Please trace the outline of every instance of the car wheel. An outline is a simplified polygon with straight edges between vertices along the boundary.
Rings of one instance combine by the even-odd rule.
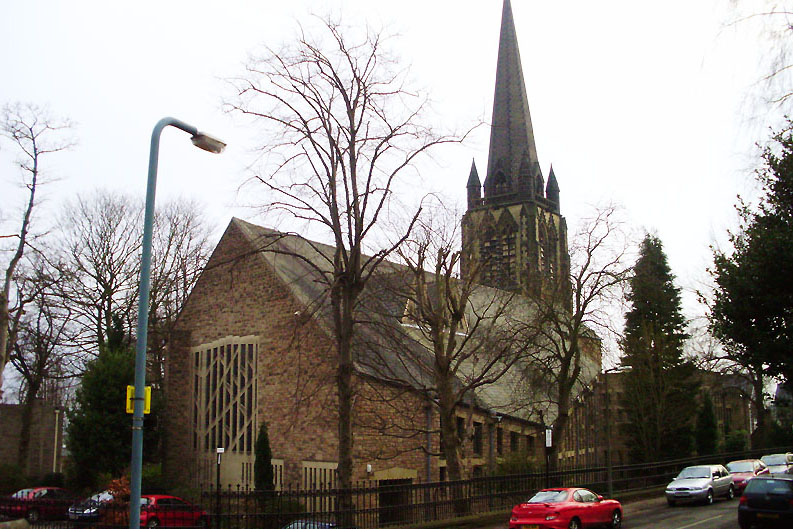
[[[206,517],[202,517],[198,519],[197,523],[197,527],[200,529],[208,529],[209,526],[208,521]]]
[[[713,498],[714,498],[712,489],[709,489],[705,500],[705,504],[707,505],[711,505],[713,502]]]
[[[578,518],[574,518],[570,520],[568,527],[568,529],[581,529],[580,520],[579,522]]]
[[[34,523],[38,521],[39,521],[40,517],[39,512],[37,509],[32,509],[28,510],[25,516],[29,523]]]
[[[728,490],[727,497],[728,500],[732,500],[735,496],[735,492],[733,484],[732,486],[731,484]]]
[[[621,525],[622,519],[621,511],[617,509],[613,512],[610,527],[613,529],[620,529]]]
[[[149,519],[146,525],[149,529],[154,529],[159,527],[159,522],[157,518],[153,518]]]

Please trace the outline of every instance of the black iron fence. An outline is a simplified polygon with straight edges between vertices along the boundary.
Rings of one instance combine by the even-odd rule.
[[[143,519],[141,524],[160,527],[204,527],[208,529],[280,529],[298,520],[309,520],[330,525],[308,525],[313,529],[324,529],[328,527],[368,529],[408,526],[478,514],[504,512],[539,489],[549,487],[583,486],[605,496],[611,487],[617,497],[626,492],[664,486],[684,467],[698,464],[725,463],[732,460],[758,457],[763,454],[788,451],[783,449],[721,454],[714,456],[688,458],[661,462],[614,466],[610,469],[605,466],[516,475],[479,477],[470,480],[418,483],[365,481],[357,483],[350,489],[289,489],[267,492],[231,488],[203,491],[189,512],[158,517],[155,523],[148,523],[153,518]],[[94,520],[45,521],[41,515],[36,523],[46,523],[54,529],[65,527],[77,529],[86,524],[99,529],[122,529],[128,526],[128,504],[106,504],[100,517]],[[18,502],[8,499],[0,499],[0,512],[17,517],[25,516]],[[62,511],[49,509],[50,514]]]

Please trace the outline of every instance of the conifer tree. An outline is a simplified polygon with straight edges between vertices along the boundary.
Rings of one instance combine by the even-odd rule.
[[[626,315],[625,333],[621,344],[623,351],[622,365],[628,372],[625,377],[625,391],[622,403],[628,414],[625,432],[631,442],[633,459],[637,461],[657,460],[688,455],[693,448],[693,426],[696,413],[695,397],[697,389],[693,364],[683,358],[683,344],[687,336],[684,329],[686,323],[681,311],[680,289],[676,285],[660,240],[655,236],[647,234],[642,242],[639,257],[634,267],[629,292],[626,297],[631,308]]]
[[[712,400],[709,392],[706,391],[702,393],[701,405],[697,416],[696,431],[696,445],[697,455],[701,456],[713,454],[717,452],[717,443],[718,429]]]
[[[257,491],[270,491],[274,490],[274,476],[271,461],[272,457],[267,426],[264,421],[260,428],[257,436],[255,445],[254,478],[254,486]]]

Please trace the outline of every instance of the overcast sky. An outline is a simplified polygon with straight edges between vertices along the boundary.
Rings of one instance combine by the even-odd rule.
[[[62,200],[100,188],[124,190],[144,196],[150,131],[161,116],[175,116],[229,142],[222,157],[195,150],[181,131],[167,129],[161,145],[158,201],[181,195],[199,200],[220,231],[234,215],[263,224],[236,190],[246,177],[255,138],[248,126],[221,111],[221,99],[228,89],[223,80],[241,73],[247,56],[265,45],[277,47],[295,37],[298,20],[310,27],[310,13],[340,13],[347,21],[366,21],[399,34],[397,48],[418,83],[432,94],[439,119],[452,126],[490,118],[502,0],[292,1],[140,1],[134,2],[30,0],[4,3],[0,25],[0,103],[27,101],[49,106],[52,112],[74,120],[79,144],[70,152],[48,160],[46,170],[61,180],[46,189],[47,201],[39,211],[39,227],[49,223]],[[749,98],[769,44],[759,41],[750,24],[725,25],[735,17],[728,0],[673,0],[664,2],[512,0],[539,159],[545,176],[552,162],[560,185],[562,209],[572,233],[587,204],[610,200],[623,205],[637,229],[655,232],[662,240],[680,285],[690,289],[701,279],[710,260],[709,244],[725,238],[725,230],[734,223],[735,196],[753,190],[751,171],[758,161],[752,147],[773,123]],[[463,204],[471,158],[485,175],[489,131],[483,127],[464,147],[442,150],[422,176],[428,190],[442,190]],[[0,153],[0,209],[4,233],[14,231],[21,196],[7,143]]]

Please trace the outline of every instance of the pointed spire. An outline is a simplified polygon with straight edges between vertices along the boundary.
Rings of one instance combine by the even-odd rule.
[[[516,33],[510,0],[504,0],[503,6],[492,120],[492,126],[486,180],[494,176],[497,163],[501,161],[507,174],[511,176],[518,173],[524,151],[528,154],[530,164],[537,163],[537,155],[523,75]]]
[[[475,164],[475,160],[472,160],[472,163],[467,184],[467,191],[468,207],[469,209],[481,205],[481,184]]]
[[[481,185],[474,159],[472,159],[472,163],[467,184],[467,188],[475,187],[480,189]]]
[[[546,196],[549,201],[553,203],[556,211],[558,212],[560,209],[560,191],[556,176],[551,164],[550,171],[548,181],[546,188]]]

